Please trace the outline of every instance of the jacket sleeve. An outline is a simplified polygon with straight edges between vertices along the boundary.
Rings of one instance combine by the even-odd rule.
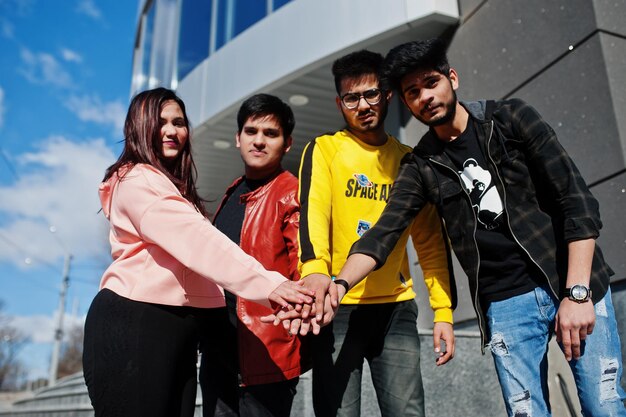
[[[449,248],[446,236],[443,231],[441,220],[434,205],[427,203],[418,214],[411,227],[411,235],[413,244],[418,255],[419,263],[423,272],[424,281],[429,292],[429,300],[434,313],[434,322],[444,322],[453,323],[452,311],[456,306],[456,294],[454,290],[454,280]]]
[[[268,271],[252,257],[246,254],[235,244],[218,230],[194,208],[192,204],[178,193],[175,187],[163,174],[144,169],[131,171],[120,183],[115,197],[123,215],[127,216],[141,238],[146,242],[160,247],[187,268],[242,297],[270,307],[268,295],[286,279],[277,272]]]
[[[515,133],[524,140],[526,149],[529,166],[535,173],[544,185],[548,186],[550,190],[549,196],[557,207],[563,220],[564,239],[568,242],[590,238],[597,238],[602,225],[599,212],[599,205],[588,188],[579,170],[558,140],[555,132],[535,109],[521,100],[515,99],[508,102],[511,107],[511,117]]]
[[[380,217],[372,228],[367,231],[362,237],[353,244],[349,254],[360,253],[370,256],[376,261],[376,269],[380,268],[386,261],[402,234],[414,219],[417,214],[425,204],[425,200],[423,196],[420,177],[413,154],[409,153],[403,159],[396,179],[393,185],[387,204]]]
[[[297,189],[294,189],[289,195],[285,205],[285,213],[283,219],[282,231],[284,240],[287,248],[289,260],[289,278],[293,281],[299,280],[300,276],[298,269],[298,233],[300,221],[300,205],[297,198]]]
[[[299,175],[300,180],[299,187],[299,198],[301,205],[299,237],[300,255],[299,269],[301,277],[316,273],[330,275],[331,267],[330,240],[331,199],[332,195],[331,184],[331,176],[328,162],[314,139],[305,147],[302,157]]]

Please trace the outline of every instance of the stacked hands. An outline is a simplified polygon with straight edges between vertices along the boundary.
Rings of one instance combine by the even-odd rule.
[[[261,317],[262,322],[277,325],[281,324],[292,335],[307,335],[310,331],[315,335],[319,334],[321,328],[331,322],[337,311],[341,300],[346,292],[346,287],[338,285],[327,276],[323,274],[311,274],[298,281],[287,281],[277,287],[269,296],[269,300],[277,306],[273,314]],[[445,322],[435,322],[433,330],[433,343],[437,366],[443,365],[454,357],[455,347],[455,341],[452,324]]]
[[[304,336],[310,331],[317,335],[321,327],[328,324],[333,318],[346,291],[344,287],[336,284],[327,276],[323,274],[310,274],[298,282],[288,281],[283,283],[270,294],[269,300],[277,306],[274,313],[261,318],[262,322],[278,325],[282,322],[283,327],[292,335],[299,334]]]

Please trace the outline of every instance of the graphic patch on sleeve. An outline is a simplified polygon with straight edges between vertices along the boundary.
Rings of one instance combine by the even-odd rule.
[[[359,237],[362,237],[365,232],[370,229],[371,225],[371,222],[368,222],[363,220],[359,220],[356,231]]]

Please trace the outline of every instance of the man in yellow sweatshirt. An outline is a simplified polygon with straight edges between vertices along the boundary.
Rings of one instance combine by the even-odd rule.
[[[411,236],[420,261],[434,314],[434,348],[438,355],[437,364],[442,365],[452,358],[454,351],[454,337],[452,329],[452,313],[456,300],[446,241],[442,233],[442,226],[434,206],[423,211],[405,231],[384,266],[372,273],[346,294],[332,323],[322,328],[320,334],[312,338],[313,364],[313,401],[316,416],[360,416],[361,375],[364,358],[368,361],[382,416],[424,416],[423,386],[420,371],[419,339],[416,326],[417,310],[406,250],[407,239]],[[402,157],[412,150],[384,131],[384,123],[391,92],[383,90],[379,84],[378,73],[383,57],[370,51],[360,51],[345,56],[334,62],[333,71],[337,93],[336,103],[346,122],[344,130],[318,137],[308,144],[303,153],[300,170],[301,217],[299,234],[300,248],[300,273],[308,287],[316,289],[316,296],[322,301],[330,285],[343,285],[339,280],[331,284],[331,279],[339,272],[345,261],[351,245],[377,221],[385,206]],[[446,351],[440,350],[440,340],[446,341]]]

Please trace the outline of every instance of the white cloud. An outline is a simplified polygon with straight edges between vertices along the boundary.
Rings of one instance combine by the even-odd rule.
[[[19,70],[25,77],[29,81],[35,84],[48,84],[63,87],[71,87],[73,83],[70,75],[59,63],[53,56],[47,53],[34,53],[23,47],[20,54],[24,67]]]
[[[50,361],[52,349],[52,345],[59,312],[55,312],[54,316],[37,315],[27,316],[19,316],[12,318],[11,325],[20,330],[24,335],[29,337],[31,343],[26,344],[19,353],[19,358],[26,367],[28,374],[27,379],[34,380],[38,378],[47,378],[49,374]],[[74,316],[70,314],[65,314],[63,324],[64,334],[67,338],[68,333],[73,326],[84,326],[85,316]]]
[[[76,10],[80,13],[84,14],[96,20],[102,19],[102,11],[98,8],[93,0],[79,0]]]
[[[13,39],[14,37],[14,27],[12,23],[6,19],[0,18],[0,31],[3,37],[9,39]]]
[[[79,260],[101,258],[108,250],[106,221],[101,213],[97,190],[105,169],[116,159],[103,139],[92,139],[77,143],[60,136],[53,136],[40,143],[38,151],[17,156],[16,161],[22,173],[19,179],[14,184],[0,187],[0,238],[0,262],[10,262],[21,268],[25,267],[24,258],[31,257],[34,262],[56,263],[68,250]],[[50,233],[49,226],[54,225],[58,231],[54,234]]]
[[[62,48],[61,50],[61,54],[64,60],[70,62],[81,63],[82,61],[82,56],[76,52],[67,48]]]
[[[119,135],[123,127],[126,114],[126,108],[123,103],[119,100],[111,102],[103,102],[98,96],[92,95],[90,96],[86,95],[81,97],[77,96],[70,97],[65,104],[68,109],[75,113],[80,120],[84,121],[88,121],[103,125],[110,125],[115,129],[115,133]]]
[[[23,335],[28,337],[32,343],[49,343],[53,341],[54,327],[55,325],[51,316],[37,315],[33,315],[31,316],[22,316],[14,317],[11,321],[11,325],[20,331]]]
[[[32,343],[52,343],[54,338],[55,329],[58,321],[58,311],[55,311],[54,316],[39,315],[23,316],[13,316],[9,324],[17,329],[24,335],[28,337]],[[65,312],[63,323],[64,335],[67,335],[69,329],[75,326],[84,326],[85,316],[74,316]]]
[[[2,128],[4,124],[5,105],[4,104],[4,91],[1,86],[0,89],[0,128]]]

